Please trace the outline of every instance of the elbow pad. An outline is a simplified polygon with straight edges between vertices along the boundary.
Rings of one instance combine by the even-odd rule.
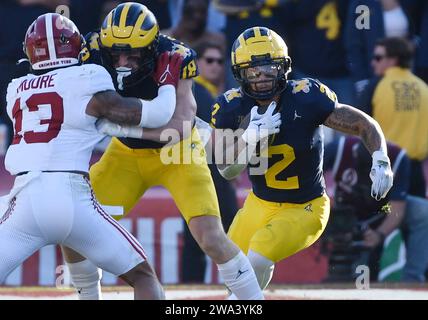
[[[158,96],[154,99],[149,101],[140,99],[142,106],[142,113],[140,122],[139,126],[147,128],[158,128],[163,126],[167,124],[171,119],[174,113],[176,104],[176,91],[174,85],[165,85],[158,88]]]

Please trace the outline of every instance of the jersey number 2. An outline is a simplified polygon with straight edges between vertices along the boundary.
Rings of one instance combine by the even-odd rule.
[[[47,93],[42,93],[34,94],[28,98],[28,99],[25,103],[29,112],[35,112],[39,110],[41,105],[49,105],[51,110],[51,117],[47,119],[41,119],[38,124],[43,125],[47,124],[47,130],[40,132],[29,131],[25,132],[23,130],[23,111],[21,107],[21,98],[17,99],[12,110],[12,114],[15,121],[14,130],[14,136],[12,144],[19,144],[23,138],[27,144],[36,143],[47,143],[56,137],[59,133],[64,119],[63,100],[56,92],[49,92]]]
[[[268,150],[268,155],[270,159],[274,155],[282,155],[283,159],[273,164],[265,173],[266,185],[271,188],[278,189],[298,189],[299,185],[298,176],[289,177],[284,180],[278,180],[277,176],[284,170],[296,159],[294,150],[291,146],[286,144],[270,146]]]

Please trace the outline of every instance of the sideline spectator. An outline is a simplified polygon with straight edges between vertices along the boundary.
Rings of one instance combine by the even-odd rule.
[[[409,194],[426,198],[426,183],[421,163],[428,157],[428,85],[422,80],[413,74],[410,69],[413,56],[413,46],[403,38],[387,38],[378,41],[375,47],[372,62],[374,73],[377,77],[369,82],[362,92],[358,96],[357,106],[377,120],[381,126],[387,140],[393,142],[406,150],[411,162],[411,174]]]

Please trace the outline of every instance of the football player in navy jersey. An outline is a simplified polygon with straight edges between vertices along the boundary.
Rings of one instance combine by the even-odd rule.
[[[237,295],[239,299],[263,299],[256,277],[248,259],[226,235],[221,224],[219,209],[215,189],[207,163],[204,146],[195,125],[196,103],[192,92],[193,78],[198,75],[194,51],[182,43],[159,33],[159,26],[153,13],[145,6],[138,3],[128,2],[119,5],[106,16],[99,32],[95,32],[87,36],[88,48],[82,52],[82,58],[85,62],[102,64],[111,74],[117,90],[122,96],[142,98],[149,104],[157,95],[163,80],[167,81],[171,75],[166,71],[157,83],[152,75],[157,74],[156,63],[158,57],[179,53],[182,57],[181,74],[176,91],[176,106],[172,113],[161,119],[153,119],[154,128],[161,122],[166,124],[162,127],[170,130],[172,121],[181,121],[180,141],[172,146],[165,141],[154,142],[127,134],[129,128],[102,126],[102,132],[121,137],[112,140],[99,162],[92,166],[90,172],[90,179],[97,198],[102,205],[113,207],[123,207],[126,215],[150,187],[160,185],[166,188],[171,194],[178,208],[183,215],[193,236],[201,248],[218,266],[219,271],[227,287]],[[100,279],[94,267],[86,263],[84,268],[71,274],[74,283],[79,282],[78,288],[83,288],[91,298],[99,298]],[[79,263],[83,259],[70,250],[64,249],[67,263]],[[179,162],[165,163],[163,155],[180,150]],[[185,130],[185,122],[193,129],[187,136]],[[185,159],[191,159],[190,163],[184,163]],[[158,109],[158,104],[150,106]],[[79,298],[85,297],[79,293]]]
[[[286,80],[291,68],[291,61],[285,41],[272,30],[264,27],[254,27],[246,30],[236,39],[231,51],[232,71],[240,86],[219,96],[213,107],[211,125],[217,129],[232,129],[237,139],[219,139],[216,131],[213,136],[216,149],[216,162],[219,150],[226,155],[223,160],[232,154],[234,161],[225,161],[216,164],[220,172],[226,179],[233,179],[248,166],[252,188],[243,207],[237,214],[229,230],[229,236],[249,257],[262,289],[266,288],[272,276],[275,263],[308,247],[318,239],[327,224],[330,208],[322,172],[323,144],[321,124],[345,133],[360,136],[373,158],[370,174],[372,182],[371,195],[378,200],[385,197],[392,184],[393,178],[384,136],[378,123],[366,114],[350,106],[339,103],[334,92],[317,80],[307,78],[296,80]],[[254,158],[259,158],[258,167],[265,160],[267,164],[266,168],[257,172]]]

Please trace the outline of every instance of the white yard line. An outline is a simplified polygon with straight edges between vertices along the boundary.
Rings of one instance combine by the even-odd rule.
[[[277,289],[267,291],[266,295],[268,299],[292,299],[337,300],[428,300],[428,290],[392,289],[371,289],[367,290],[347,289]],[[225,299],[225,290],[207,290],[166,290],[166,298],[170,300],[209,299]],[[75,300],[77,296],[73,293],[67,294],[61,293],[60,295],[44,294],[43,290],[39,290],[30,295],[26,292],[22,294],[15,293],[0,292],[0,300],[14,300],[18,299],[27,300]],[[133,293],[130,291],[121,291],[115,292],[111,290],[103,293],[104,300],[129,300],[133,299]]]
[[[428,300],[428,291],[401,289],[370,289],[366,290],[350,289],[293,289],[285,290],[281,289],[268,292],[267,295],[273,298],[290,297],[299,299],[346,300]]]

